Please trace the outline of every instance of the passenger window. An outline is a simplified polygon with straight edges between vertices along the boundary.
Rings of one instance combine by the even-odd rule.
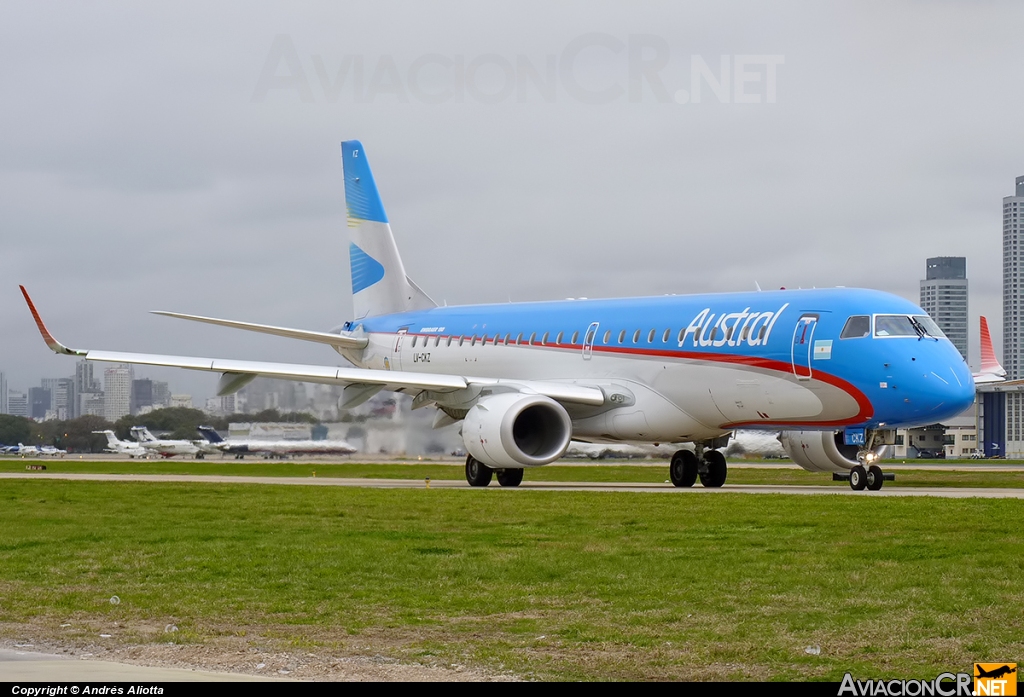
[[[465,336],[459,336],[458,340],[458,344],[460,347],[464,345]]]
[[[611,336],[611,331],[607,330],[604,335],[603,338],[603,344],[608,344]]]
[[[415,348],[417,343],[417,339],[418,337],[414,335],[412,338],[412,341],[411,348]]]
[[[549,336],[549,332],[545,332],[542,337],[541,342],[542,345],[547,345]]]
[[[515,340],[515,344],[517,345],[521,345],[522,341],[522,333],[519,333],[516,338]]]
[[[677,338],[678,343],[682,344],[684,340],[685,333],[685,329],[680,329]]]
[[[447,337],[446,345],[449,347],[451,346],[453,339],[452,335]]]
[[[640,335],[640,331],[641,330],[637,329],[634,334],[632,339],[634,344],[638,343]]]
[[[573,333],[570,343],[574,345],[577,343],[579,336],[579,332],[577,331]]]
[[[648,343],[653,343],[655,337],[656,331],[655,329],[651,329],[648,335],[647,339]]]
[[[510,333],[507,333],[504,338],[503,344],[506,346],[509,344],[510,337]]]
[[[870,335],[870,316],[851,316],[847,321],[841,333],[841,339],[858,338],[865,337]]]
[[[669,341],[670,333],[670,329],[666,329],[664,332],[662,339],[662,343],[666,343]]]
[[[535,331],[534,333],[531,333],[528,344],[532,345],[536,344],[535,343],[536,335]]]
[[[626,332],[624,331],[626,330],[622,330],[619,334],[618,339],[618,343],[621,344],[624,342]]]
[[[556,338],[555,343],[559,345],[562,344],[563,334],[563,332],[559,332]]]

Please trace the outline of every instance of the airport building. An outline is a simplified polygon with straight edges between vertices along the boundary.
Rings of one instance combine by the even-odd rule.
[[[5,374],[0,370],[0,414],[8,414],[8,387]]]
[[[920,281],[920,305],[934,320],[967,361],[968,351],[968,286],[965,257],[933,257],[926,260],[926,278]]]

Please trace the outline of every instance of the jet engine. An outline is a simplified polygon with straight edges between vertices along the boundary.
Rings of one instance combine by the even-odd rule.
[[[572,430],[571,419],[560,404],[548,397],[534,394],[504,393],[481,398],[468,412],[464,420],[462,433],[466,449],[473,458],[492,468],[519,468],[545,465],[561,457],[569,446]]]
[[[859,447],[845,445],[843,431],[784,431],[779,435],[779,440],[794,462],[806,470],[814,472],[847,472],[860,463],[857,459]]]

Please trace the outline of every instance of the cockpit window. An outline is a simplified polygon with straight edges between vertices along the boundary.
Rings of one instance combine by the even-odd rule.
[[[929,315],[924,315],[922,316],[914,316],[914,318],[923,328],[929,336],[938,338],[939,337],[945,337],[945,335],[934,320]]]
[[[847,321],[841,334],[841,339],[856,338],[866,337],[870,335],[870,316],[851,316]]]
[[[917,337],[921,335],[915,327],[914,323],[910,317],[903,315],[877,315],[875,318],[875,337],[887,337],[904,336]]]

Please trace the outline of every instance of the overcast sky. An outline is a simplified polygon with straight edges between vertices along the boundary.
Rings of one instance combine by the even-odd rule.
[[[153,316],[147,311],[165,309],[313,329],[334,327],[351,315],[340,140],[362,140],[410,276],[434,298],[451,304],[546,299],[846,285],[883,289],[917,301],[926,256],[955,255],[969,258],[972,363],[977,361],[977,315],[987,314],[1001,355],[1001,202],[1023,171],[1024,5],[1018,2],[694,3],[664,2],[328,2],[27,3],[0,1],[0,369],[17,390],[74,372],[73,360],[45,350],[16,287],[25,283],[56,337],[75,347],[334,364],[342,360],[328,348]],[[215,390],[216,375],[136,368],[136,376],[170,380],[175,392],[192,392],[198,405]]]

